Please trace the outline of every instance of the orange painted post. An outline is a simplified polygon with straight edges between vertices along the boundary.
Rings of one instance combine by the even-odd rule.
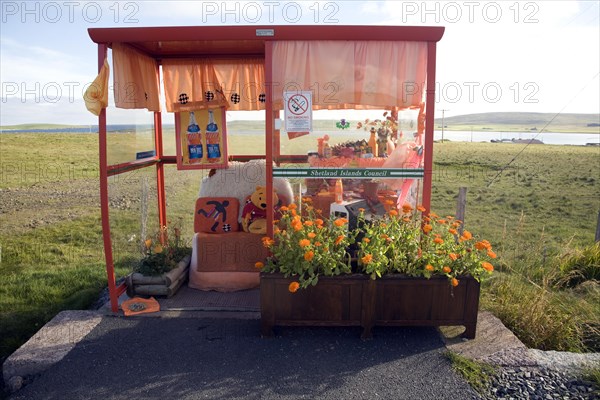
[[[114,269],[114,265],[110,232],[108,182],[107,147],[106,118],[106,110],[104,107],[99,116],[99,155],[100,189],[100,204],[101,216],[103,239],[109,295],[112,312],[118,312],[118,297]],[[104,60],[107,56],[107,46],[104,44],[98,44],[98,72],[103,67]]]
[[[162,116],[160,112],[154,112],[155,141],[156,157],[158,161],[156,165],[157,191],[158,209],[159,227],[167,226],[166,207],[165,180],[164,174],[163,151],[162,128]]]
[[[422,205],[426,209],[426,213],[430,213],[431,201],[432,178],[433,172],[433,152],[434,130],[435,89],[436,51],[436,42],[430,41],[428,44],[427,67],[426,105],[425,142],[424,166],[423,197]]]
[[[268,40],[265,44],[265,82],[266,100],[265,107],[266,129],[265,141],[266,159],[266,179],[267,201],[267,236],[273,237],[273,226],[274,214],[273,207],[274,203],[273,192],[273,145],[274,117],[272,100],[273,98],[273,85],[272,78],[273,74],[272,53],[272,42]]]

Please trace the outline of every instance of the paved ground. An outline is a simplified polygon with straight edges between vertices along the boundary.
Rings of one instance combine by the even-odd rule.
[[[474,392],[451,368],[449,361],[443,355],[446,349],[437,331],[431,328],[374,328],[374,340],[360,341],[360,329],[342,328],[279,328],[275,338],[263,339],[259,337],[259,321],[251,316],[247,319],[188,317],[183,314],[174,319],[164,316],[128,318],[105,316],[85,338],[77,343],[67,355],[10,398],[14,400],[29,399],[289,399],[466,399],[474,398]]]

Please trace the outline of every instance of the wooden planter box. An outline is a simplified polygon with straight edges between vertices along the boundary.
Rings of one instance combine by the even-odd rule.
[[[191,259],[191,255],[187,255],[181,260],[175,268],[168,272],[158,276],[146,276],[139,273],[133,273],[127,276],[126,281],[127,291],[127,295],[132,298],[136,296],[163,296],[169,298],[174,295],[188,278],[188,271]]]
[[[461,325],[466,327],[462,337],[471,339],[475,337],[480,289],[479,283],[473,277],[461,277],[458,287],[451,287],[446,277],[414,278],[398,275],[388,275],[376,280],[371,280],[365,275],[346,275],[334,277],[320,277],[318,285],[292,293],[288,292],[288,286],[293,280],[280,274],[261,273],[260,293],[261,309],[261,332],[263,336],[273,336],[273,326],[361,326],[363,330],[361,338],[371,338],[371,330],[373,326],[448,326]]]

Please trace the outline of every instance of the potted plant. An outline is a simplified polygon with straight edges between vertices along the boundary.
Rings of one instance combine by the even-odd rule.
[[[170,227],[164,226],[152,237],[145,239],[143,246],[143,256],[134,267],[134,271],[126,278],[127,288],[127,293],[131,298],[137,295],[148,296],[163,296],[170,297],[174,295],[188,277],[188,270],[191,258],[191,249],[182,238],[180,229],[177,224]]]
[[[261,267],[261,305],[262,333],[269,336],[274,325],[306,325],[363,326],[363,337],[370,337],[373,325],[415,325],[426,326],[465,325],[464,337],[474,338],[479,296],[479,281],[494,270],[490,260],[496,257],[488,241],[475,239],[469,231],[459,232],[462,223],[451,217],[441,218],[435,214],[423,215],[425,211],[421,206],[415,210],[408,203],[399,210],[392,208],[385,216],[368,221],[363,209],[358,218],[357,228],[349,232],[348,221],[340,218],[332,218],[326,221],[316,218],[310,205],[303,207],[307,212],[301,217],[294,206],[284,209],[273,238],[264,238],[263,242],[273,254],[265,263],[259,262],[257,266]]]

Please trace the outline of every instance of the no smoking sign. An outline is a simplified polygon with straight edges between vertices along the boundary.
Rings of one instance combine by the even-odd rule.
[[[298,91],[283,92],[284,107],[285,128],[287,132],[308,132],[312,131],[312,92],[308,91],[296,92]]]

